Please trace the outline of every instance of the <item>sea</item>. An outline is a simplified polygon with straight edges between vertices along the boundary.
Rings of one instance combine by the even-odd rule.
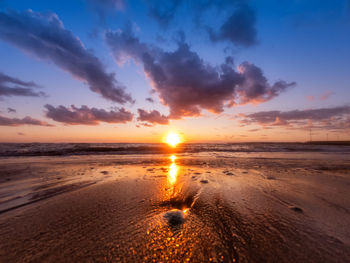
[[[327,154],[335,156],[350,157],[350,145],[346,143],[334,142],[329,144],[324,142],[316,143],[184,143],[174,148],[162,143],[0,143],[0,157],[33,156],[60,156],[83,155],[129,155],[166,154],[170,153],[187,154],[213,153],[230,156],[251,155],[261,157],[279,154],[289,154],[297,155],[298,153],[321,154]]]

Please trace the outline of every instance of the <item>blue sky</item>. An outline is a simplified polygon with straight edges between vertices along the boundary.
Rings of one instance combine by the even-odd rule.
[[[55,14],[64,27],[64,32],[69,31],[82,42],[84,52],[97,58],[107,76],[113,72],[116,82],[121,83],[134,102],[119,103],[93,90],[92,84],[61,66],[48,54],[41,57],[18,39],[8,40],[4,32],[9,25],[0,19],[0,73],[27,82],[32,81],[41,86],[34,89],[44,92],[47,96],[34,96],[0,95],[0,114],[3,118],[1,141],[105,141],[156,141],[160,134],[170,129],[185,133],[191,142],[198,138],[197,127],[207,127],[207,132],[199,136],[201,141],[275,140],[305,140],[304,132],[309,125],[315,130],[315,134],[336,133],[349,140],[350,50],[350,4],[347,0],[327,1],[279,1],[275,0],[261,1],[254,0],[212,1],[205,7],[205,1],[125,1],[121,0],[39,1],[1,0],[0,5],[2,17],[23,16],[30,10],[45,20],[47,14]],[[246,61],[260,69],[269,86],[263,87],[248,87],[248,83],[256,81],[255,77],[244,76],[246,85],[235,79],[232,95],[222,87],[222,78],[212,87],[195,80],[196,74],[183,81],[168,80],[161,84],[156,72],[148,69],[141,49],[148,52],[169,78],[183,75],[169,57],[170,53],[174,55],[196,54],[203,64],[211,67],[207,74],[222,74],[220,67],[230,55],[235,63],[229,65],[237,72],[240,65]],[[269,123],[250,114],[269,111],[275,121]],[[119,119],[117,112],[121,107],[130,113],[130,118]],[[271,95],[274,82],[284,80],[285,85]],[[33,124],[21,120],[27,116],[51,126]],[[190,53],[175,54],[179,45],[187,45]],[[131,37],[138,40],[138,46],[131,48],[126,39]],[[198,104],[194,99],[182,103],[181,96],[185,99],[186,95],[198,97]],[[233,23],[221,30],[230,17],[238,13]],[[91,112],[91,108],[103,110],[104,118]],[[226,107],[233,97],[241,99],[232,107]],[[113,45],[106,37],[108,31],[113,33]],[[117,57],[125,56],[123,64],[116,63]],[[84,129],[90,135],[83,137],[77,134]],[[302,117],[293,115],[296,110],[305,112]],[[327,114],[308,111],[328,109]],[[69,119],[61,114],[72,114],[74,120]],[[51,115],[45,105],[53,105]],[[141,120],[139,109],[146,111]],[[81,105],[86,105],[90,110],[81,110]],[[57,112],[60,105],[67,110]],[[244,70],[256,70],[248,65]],[[145,99],[149,97],[153,98],[153,104]],[[8,108],[16,109],[15,113],[9,112]],[[34,25],[25,30],[36,30]],[[294,136],[283,137],[286,132]],[[208,88],[219,90],[216,94]],[[180,97],[174,97],[178,91]],[[250,132],[255,129],[262,131]]]

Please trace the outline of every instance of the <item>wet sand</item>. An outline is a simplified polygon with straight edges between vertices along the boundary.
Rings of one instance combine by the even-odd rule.
[[[0,160],[0,262],[170,262],[174,261],[187,262],[350,262],[350,161],[346,159],[330,158],[306,158],[285,157],[261,158],[245,156],[240,157],[224,156],[220,154],[179,155],[172,161],[169,155],[145,156],[100,156],[4,158]]]

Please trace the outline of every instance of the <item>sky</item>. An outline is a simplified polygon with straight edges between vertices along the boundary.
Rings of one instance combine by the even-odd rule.
[[[0,142],[160,142],[169,131],[179,133],[185,142],[287,142],[317,140],[350,140],[350,0],[345,0],[220,0],[216,1],[202,0],[138,0],[78,0],[74,1],[14,0],[0,0]]]

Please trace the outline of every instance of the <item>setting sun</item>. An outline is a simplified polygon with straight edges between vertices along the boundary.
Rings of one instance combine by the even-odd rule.
[[[171,132],[167,135],[166,139],[166,143],[167,143],[173,147],[176,147],[177,144],[180,143],[181,140],[180,139],[179,135],[173,132]]]

